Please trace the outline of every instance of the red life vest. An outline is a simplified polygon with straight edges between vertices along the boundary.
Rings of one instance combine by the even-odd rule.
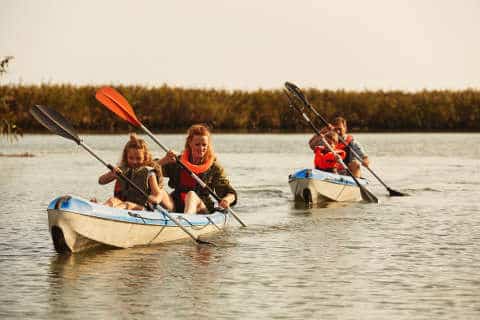
[[[324,146],[317,146],[315,149],[315,156],[314,160],[315,168],[320,170],[329,171],[333,171],[334,168],[338,170],[343,169],[343,166],[339,163],[336,160],[334,153],[330,152],[328,148]],[[333,150],[340,156],[342,160],[345,158],[346,154],[345,150],[337,149]]]
[[[188,191],[195,190],[198,184],[190,175],[185,169],[181,168],[179,170],[179,184],[175,190],[179,197],[179,199],[184,205],[185,201],[186,195]],[[181,162],[189,169],[198,176],[203,173],[208,171],[211,167],[215,159],[213,158],[206,159],[203,164],[197,165],[190,163],[190,155],[188,150],[184,150],[181,156]]]
[[[335,149],[338,149],[345,150],[349,144],[353,141],[353,136],[349,135],[346,135],[346,138],[342,140],[346,141],[345,142],[345,144],[341,142],[338,143],[335,147]]]
[[[184,169],[180,169],[179,180],[179,190],[183,190],[179,192],[180,201],[181,200],[184,204],[187,192],[182,192],[182,191],[193,190],[194,190],[197,185],[197,183]]]

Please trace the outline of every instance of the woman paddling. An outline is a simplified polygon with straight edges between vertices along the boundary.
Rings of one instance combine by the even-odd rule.
[[[213,189],[222,200],[217,204],[223,209],[235,205],[237,198],[237,194],[231,185],[222,166],[217,162],[211,141],[211,134],[208,128],[203,125],[198,124],[190,127],[187,132],[187,136],[184,150],[180,156],[180,161],[212,189]],[[176,162],[176,155],[174,151],[170,150],[163,158],[156,162],[161,165],[164,176],[169,178],[168,185],[175,190],[171,194],[176,212],[193,213],[207,213],[215,211],[215,206],[206,189],[200,187],[196,181],[183,169]]]

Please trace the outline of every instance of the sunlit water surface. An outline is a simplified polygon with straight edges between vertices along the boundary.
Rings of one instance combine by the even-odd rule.
[[[174,244],[117,250],[94,251],[70,256],[60,256],[54,251],[47,224],[46,205],[56,196],[70,194],[105,199],[112,193],[112,186],[98,186],[97,179],[105,170],[100,163],[72,142],[54,135],[28,135],[15,144],[0,143],[1,153],[34,153],[34,158],[0,158],[0,318],[68,319],[155,318],[294,319],[318,318],[333,319],[478,319],[480,315],[480,134],[358,134],[357,138],[366,146],[372,160],[372,168],[391,188],[410,193],[410,197],[389,197],[385,188],[365,172],[371,183],[368,188],[380,199],[380,205],[360,203],[309,209],[294,203],[287,182],[288,174],[297,169],[311,166],[313,157],[306,145],[309,135],[214,135],[214,144],[220,161],[226,168],[239,194],[237,213],[249,227],[241,228],[233,221],[226,233],[213,237],[216,247],[198,247],[190,241]],[[116,163],[127,135],[85,135],[83,140],[107,162]],[[184,140],[184,135],[157,135],[166,146],[181,150]],[[157,156],[162,155],[161,148],[151,147]]]

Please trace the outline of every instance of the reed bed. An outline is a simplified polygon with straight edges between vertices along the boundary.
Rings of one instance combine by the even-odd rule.
[[[181,132],[194,123],[207,123],[217,131],[246,132],[310,132],[289,106],[282,90],[264,90],[250,91],[176,88],[164,85],[159,87],[129,86],[114,87],[127,98],[142,122],[152,130],[158,132]],[[358,132],[393,131],[480,131],[480,91],[472,89],[457,91],[442,90],[410,92],[396,91],[355,91],[306,89],[304,92],[312,104],[328,119],[340,115],[347,118],[351,129]],[[128,124],[119,120],[97,102],[94,96],[96,91],[100,86],[78,86],[66,84],[45,84],[41,85],[0,85],[1,108],[2,120],[15,125],[24,132],[43,132],[44,130],[27,111],[35,104],[47,105],[61,112],[80,131],[111,133],[129,131]]]

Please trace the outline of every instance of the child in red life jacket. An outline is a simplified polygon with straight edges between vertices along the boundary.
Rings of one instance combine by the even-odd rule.
[[[328,147],[324,145],[319,145],[321,146],[316,146],[314,150],[315,156],[314,160],[315,168],[324,171],[336,173],[344,168],[341,164],[337,162],[336,158],[333,152],[330,151]],[[335,131],[330,131],[324,135],[325,139],[335,152],[339,155],[342,160],[345,159],[346,153],[344,150],[336,148],[338,141],[338,135]]]
[[[130,139],[125,146],[123,150],[120,166],[115,168],[99,177],[99,184],[107,184],[116,179],[114,195],[103,204],[113,207],[131,210],[143,210],[147,201],[153,204],[160,204],[168,210],[173,210],[173,202],[167,192],[163,189],[162,182],[163,178],[161,168],[153,162],[151,154],[148,149],[146,142],[142,139],[137,138],[135,134],[131,134]],[[144,195],[118,176],[121,172],[139,187],[148,197]]]

